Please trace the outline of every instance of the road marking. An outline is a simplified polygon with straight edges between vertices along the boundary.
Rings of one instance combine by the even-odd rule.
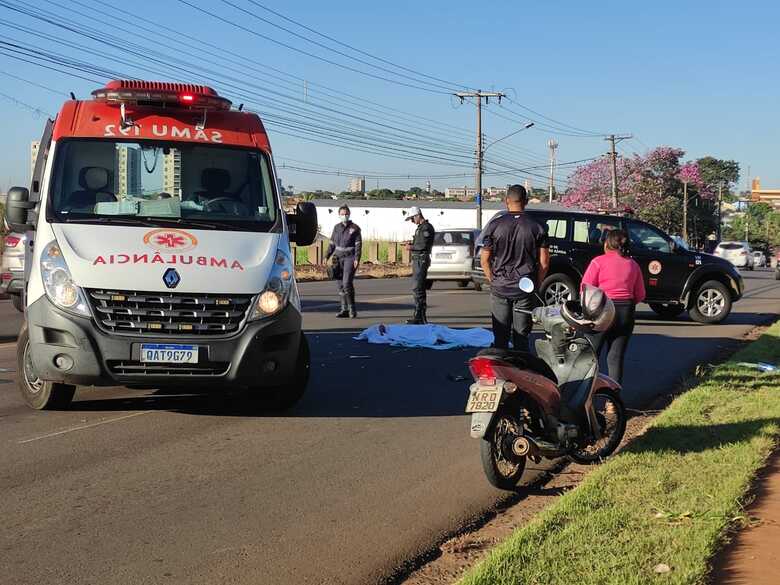
[[[44,439],[62,435],[72,432],[92,428],[106,424],[116,422],[143,415],[150,414],[149,410],[144,412],[138,412],[114,418],[85,425],[83,425],[60,431],[54,432],[31,438],[18,441],[17,444],[24,444]]]

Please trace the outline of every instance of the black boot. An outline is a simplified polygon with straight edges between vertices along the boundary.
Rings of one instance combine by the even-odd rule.
[[[340,312],[335,316],[338,318],[345,318],[349,317],[349,312],[347,304],[347,299],[346,294],[340,293],[341,308]]]
[[[347,304],[349,316],[351,318],[356,318],[357,316],[355,299],[355,295],[354,291],[350,291],[347,296]]]
[[[406,321],[407,324],[416,325],[420,325],[425,323],[423,311],[416,309],[415,310],[414,316]]]

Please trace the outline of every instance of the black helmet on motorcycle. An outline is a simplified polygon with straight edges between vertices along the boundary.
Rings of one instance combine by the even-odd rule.
[[[561,308],[561,315],[570,326],[581,331],[592,331],[599,332],[606,331],[612,324],[615,314],[614,304],[599,287],[584,285],[580,301],[566,301]]]

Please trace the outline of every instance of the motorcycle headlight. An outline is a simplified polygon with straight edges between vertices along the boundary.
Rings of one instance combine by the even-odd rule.
[[[60,248],[56,242],[52,242],[45,246],[40,262],[41,276],[46,294],[50,301],[59,307],[70,312],[85,316],[90,316],[89,310],[83,290],[74,283]]]
[[[300,302],[294,275],[294,269],[289,255],[281,250],[277,250],[275,261],[265,288],[255,299],[254,306],[250,315],[250,320],[261,319],[278,313],[290,302],[300,310]]]

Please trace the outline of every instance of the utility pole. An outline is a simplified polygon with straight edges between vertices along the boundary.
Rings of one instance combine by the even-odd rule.
[[[506,95],[501,92],[484,92],[478,90],[474,92],[460,92],[453,94],[463,102],[467,98],[475,98],[476,102],[477,116],[477,123],[476,127],[477,131],[475,184],[478,204],[477,221],[477,228],[482,229],[482,190],[483,156],[482,115],[482,101],[484,98],[486,105],[489,101],[490,97],[497,97],[499,102]]]
[[[616,162],[617,158],[616,144],[624,140],[633,138],[633,135],[618,135],[612,134],[604,138],[610,142],[611,146],[609,154],[611,162],[612,195],[612,207],[617,210],[618,200],[618,186]]]
[[[550,152],[549,154],[550,160],[549,185],[549,195],[548,199],[551,204],[554,196],[555,186],[554,180],[555,182],[554,174],[556,158],[556,151],[559,145],[558,142],[553,139],[549,139],[547,144]]]
[[[687,181],[683,183],[684,188],[683,193],[683,214],[682,237],[685,242],[688,243],[687,222],[688,200],[688,185]]]

